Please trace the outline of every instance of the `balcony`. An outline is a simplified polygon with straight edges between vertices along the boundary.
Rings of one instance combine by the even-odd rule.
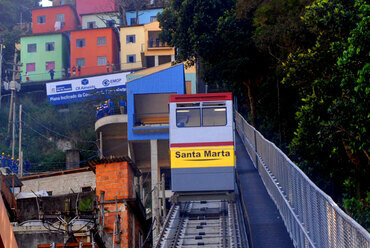
[[[167,112],[162,112],[160,113],[146,113],[134,114],[134,119],[133,117],[134,123],[133,132],[136,133],[149,133],[168,132],[169,130],[169,113]]]
[[[148,50],[161,50],[165,49],[168,50],[173,48],[167,44],[169,43],[165,42],[162,42],[158,39],[153,39],[149,38],[148,45]]]

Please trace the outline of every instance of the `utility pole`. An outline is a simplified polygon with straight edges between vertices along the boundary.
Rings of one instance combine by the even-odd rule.
[[[22,142],[22,106],[20,103],[19,110],[19,165],[20,173],[18,170],[18,174],[20,175],[21,178],[23,175],[23,159]]]
[[[1,108],[2,92],[2,68],[3,54],[2,56],[4,46],[1,40],[0,42],[0,110]]]
[[[15,154],[15,122],[16,118],[15,109],[15,101],[13,104],[13,115],[12,130],[12,158],[14,158]]]
[[[12,81],[10,84],[11,92],[11,100],[9,113],[8,130],[8,137],[10,133],[10,127],[12,116],[12,111],[14,98],[16,86],[15,78],[16,72],[16,68],[17,54],[17,50],[15,47],[14,57]]]

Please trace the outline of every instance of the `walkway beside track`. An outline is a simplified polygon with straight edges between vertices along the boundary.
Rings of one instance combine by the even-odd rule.
[[[238,134],[236,132],[236,147],[237,169],[240,180],[240,185],[248,214],[250,226],[251,238],[253,245],[251,248],[288,248],[293,247],[293,243],[289,236],[289,235],[278,210],[269,195],[256,168],[254,166]]]

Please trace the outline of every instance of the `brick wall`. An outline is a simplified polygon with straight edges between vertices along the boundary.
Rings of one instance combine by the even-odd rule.
[[[105,201],[114,201],[116,196],[119,201],[121,199],[134,198],[133,187],[134,180],[133,173],[130,166],[124,161],[120,162],[117,162],[101,164],[96,164],[96,193],[100,198],[100,192],[105,191]],[[131,211],[126,207],[124,203],[118,203],[117,206],[119,214],[121,218],[121,232],[122,230],[120,246],[122,248],[132,248],[135,242],[135,247],[139,248],[139,231],[141,227],[140,223]],[[110,204],[104,204],[105,212],[105,226],[104,226],[106,235],[112,236],[116,219],[116,206],[114,202]],[[134,221],[135,234],[133,236],[133,223]]]

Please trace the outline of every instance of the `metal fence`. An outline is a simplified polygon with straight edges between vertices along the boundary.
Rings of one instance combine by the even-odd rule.
[[[370,248],[370,235],[366,230],[339,208],[337,204],[326,194],[315,185],[284,153],[271,142],[265,139],[256,129],[246,122],[242,116],[236,112],[235,116],[236,126],[238,132],[246,148],[266,187],[269,194],[277,206],[287,229],[294,243],[295,247],[327,247]]]

